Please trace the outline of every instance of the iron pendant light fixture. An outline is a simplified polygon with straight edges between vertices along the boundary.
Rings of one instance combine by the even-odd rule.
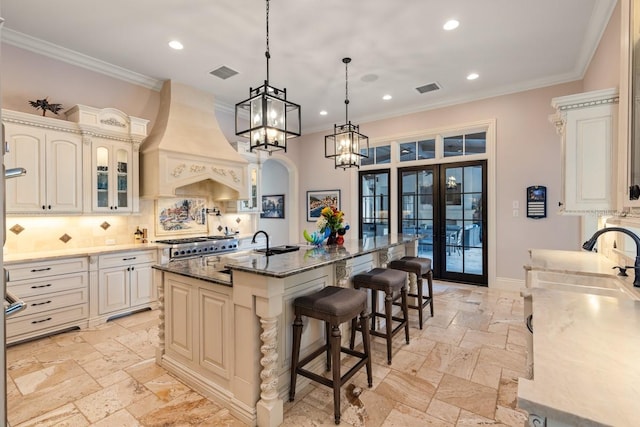
[[[278,150],[286,150],[287,139],[301,136],[301,106],[286,100],[286,89],[278,89],[269,85],[269,0],[266,0],[266,50],[267,78],[262,86],[255,88],[250,88],[250,97],[235,106],[236,135],[249,138],[250,142],[250,151],[261,150],[271,153]]]
[[[369,145],[368,137],[359,132],[359,125],[353,125],[348,118],[348,106],[349,102],[348,95],[348,64],[352,61],[349,57],[341,59],[345,66],[345,124],[341,125],[334,125],[334,133],[330,135],[325,136],[325,158],[334,158],[335,168],[341,168],[345,169],[353,167],[359,168],[361,157],[368,157]]]

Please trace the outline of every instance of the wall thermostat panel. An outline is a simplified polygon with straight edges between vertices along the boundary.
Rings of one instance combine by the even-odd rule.
[[[546,208],[546,204],[547,196],[546,197],[547,190],[545,186],[531,186],[527,188],[527,217],[534,219],[546,218],[547,214]]]

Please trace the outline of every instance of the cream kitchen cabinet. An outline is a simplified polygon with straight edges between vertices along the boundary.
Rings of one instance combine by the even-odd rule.
[[[555,125],[562,138],[562,152],[563,184],[561,190],[560,213],[569,214],[606,213],[616,211],[616,200],[617,130],[618,94],[616,89],[608,89],[554,98],[551,104],[558,112],[549,118]]]
[[[131,312],[141,308],[150,307],[150,304],[156,300],[156,289],[153,278],[152,265],[156,263],[157,253],[156,249],[104,254],[98,256],[97,293],[97,300],[92,310],[97,312],[92,316],[104,321],[113,316]]]
[[[6,184],[6,213],[78,213],[83,211],[82,185],[83,169],[83,151],[81,134],[73,125],[61,120],[4,110],[3,117],[7,147],[4,164],[7,168],[24,167],[28,173],[18,179],[8,180]]]
[[[83,176],[85,184],[83,195],[85,202],[85,212],[131,213],[139,211],[139,148],[142,141],[146,136],[148,120],[132,117],[118,110],[110,108],[98,109],[78,104],[65,113],[70,121],[76,122],[82,135],[85,146],[84,156],[85,172]]]
[[[233,311],[232,288],[168,273],[165,279],[164,297],[166,306],[165,331],[166,352],[197,372],[208,374],[208,378],[225,387],[229,387],[233,343]]]
[[[92,204],[92,211],[97,212],[105,211],[114,212],[131,212],[133,208],[133,152],[131,144],[99,138],[92,138],[92,192],[91,196]]]
[[[248,187],[247,192],[249,198],[245,200],[231,201],[226,208],[228,213],[234,212],[243,213],[260,213],[261,209],[261,195],[260,188],[261,166],[261,161],[260,152],[252,154],[249,150],[249,145],[248,141],[245,142],[239,141],[234,144],[237,151],[246,159],[250,162],[247,168],[247,183]]]
[[[83,328],[87,326],[89,315],[89,288],[88,257],[76,257],[72,258],[10,264],[5,266],[7,277],[7,288],[22,299],[26,303],[26,308],[6,320],[7,343],[13,343],[78,327]]]

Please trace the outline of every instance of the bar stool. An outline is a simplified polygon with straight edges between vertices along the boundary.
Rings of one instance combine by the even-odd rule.
[[[371,290],[371,303],[372,307],[371,312],[371,329],[370,334],[381,337],[386,338],[387,344],[387,354],[388,364],[391,364],[392,358],[392,339],[404,326],[406,343],[409,344],[408,310],[407,299],[407,287],[406,289],[407,273],[397,270],[381,268],[374,268],[368,272],[355,275],[352,280],[355,289],[366,288]],[[381,291],[385,292],[385,310],[384,314],[377,311],[377,291]],[[392,304],[399,299],[401,299],[401,303],[403,318],[396,317],[392,315]],[[376,331],[375,321],[377,317],[384,317],[386,325],[386,332],[382,332]],[[350,346],[353,349],[355,342],[355,330],[360,328],[352,320],[352,328]],[[401,322],[393,329],[392,321]],[[401,291],[394,296],[395,291]]]
[[[363,353],[341,346],[341,332],[339,328],[340,324],[352,319],[355,324],[359,314],[360,323],[366,325],[368,321],[366,292],[353,289],[328,286],[312,294],[296,298],[293,303],[295,318],[293,325],[293,337],[290,390],[290,401],[294,401],[297,375],[301,375],[329,387],[333,388],[334,398],[334,409],[335,423],[340,424],[340,389],[344,383],[352,377],[362,366],[366,365],[368,386],[372,388],[372,369],[370,353],[370,338],[368,328],[361,328],[364,349]],[[300,347],[303,325],[301,316],[306,316],[324,321],[326,330],[326,344],[303,359],[299,360]],[[302,368],[326,350],[326,371],[332,370],[332,380]],[[352,368],[341,377],[340,372],[340,352],[345,353],[360,359]]]
[[[419,316],[419,326],[421,330],[423,326],[423,311],[428,303],[430,307],[431,317],[434,315],[433,304],[433,294],[432,285],[433,275],[431,267],[431,259],[418,257],[406,256],[400,259],[389,262],[387,267],[394,269],[416,274],[417,280],[417,294],[411,293],[406,294],[411,297],[417,298],[417,305],[408,305],[409,308],[418,310]],[[427,278],[428,290],[428,296],[423,295],[423,278]]]

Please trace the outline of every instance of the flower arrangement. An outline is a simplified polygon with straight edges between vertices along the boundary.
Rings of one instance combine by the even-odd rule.
[[[349,224],[344,224],[344,213],[334,207],[328,206],[322,209],[321,214],[316,223],[318,230],[325,233],[329,230],[330,234],[327,244],[334,244],[332,243],[342,244],[344,240],[343,236],[349,228]],[[337,233],[339,236],[335,237]]]

